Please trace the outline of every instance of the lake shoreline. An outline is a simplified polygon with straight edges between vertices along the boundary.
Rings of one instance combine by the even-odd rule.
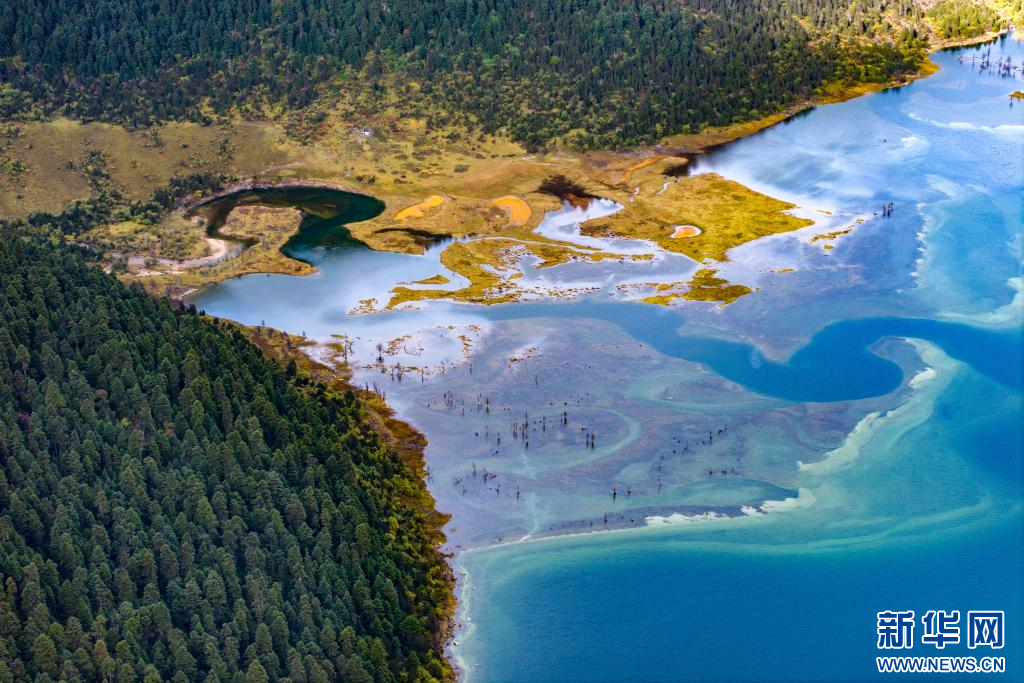
[[[865,95],[905,86],[936,73],[940,68],[929,58],[916,73],[886,83],[827,86],[831,91],[806,101],[795,104],[781,112],[752,121],[724,127],[710,128],[698,133],[667,137],[657,145],[616,152],[611,150],[593,153],[599,156],[610,154],[626,158],[641,156],[641,161],[629,169],[647,166],[660,157],[683,159],[685,167],[693,164],[694,157],[710,153],[727,145],[791,120],[819,106],[847,101]],[[183,205],[178,210],[187,216],[208,208],[234,195],[242,195],[248,192],[268,192],[301,189],[336,191],[379,201],[385,200],[366,190],[332,181],[309,178],[262,180],[252,177],[233,183],[214,194]],[[277,274],[298,275],[313,274],[316,270],[289,268],[275,262],[282,259],[274,258],[262,269],[238,271],[222,267],[223,273],[211,274],[206,263],[185,269],[200,275],[201,281],[167,289],[164,293],[174,300],[181,302],[188,296],[206,286],[244,274]],[[369,234],[372,240],[361,234],[361,240],[372,250],[386,252],[407,252],[405,241],[391,245],[383,235],[415,234],[421,229],[416,226],[395,225]],[[1007,34],[1008,30],[959,41],[951,41],[931,46],[928,55],[946,50],[979,45],[994,41]],[[385,212],[400,216],[405,209],[386,204],[380,215],[352,223],[362,225],[355,231],[362,233],[368,221],[375,223],[385,218]],[[211,264],[218,265],[238,257],[252,246],[252,240],[242,238],[247,244],[239,253]],[[577,190],[573,198],[594,196],[587,188],[571,183]],[[602,195],[617,201],[623,200],[620,192],[606,192]],[[570,183],[570,179],[555,175],[564,182]],[[225,235],[229,240],[239,239]],[[543,183],[540,192],[545,192]]]
[[[215,254],[183,262],[157,260],[153,265],[126,273],[126,279],[137,281],[176,302],[185,302],[187,297],[205,287],[244,275],[275,274],[303,276],[315,274],[318,270],[312,263],[293,257],[287,248],[308,230],[315,233],[341,230],[346,238],[350,235],[344,225],[377,215],[385,204],[368,194],[350,190],[339,184],[313,180],[293,180],[272,182],[250,179],[233,184],[211,196],[202,198],[184,208],[176,209],[174,214],[203,228],[208,245],[217,242],[234,247],[219,256]],[[145,257],[135,256],[128,263],[138,267]]]
[[[372,199],[378,198],[359,190],[333,182],[311,179],[301,179],[274,181],[259,180],[254,177],[232,183],[211,195],[183,205],[179,208],[186,216],[199,209],[230,197],[248,192],[261,192],[279,190],[306,189],[317,189],[342,192]]]
[[[993,42],[1009,34],[1011,29],[1007,28],[997,32],[991,32],[974,38],[930,44],[926,56],[926,60],[915,73],[905,75],[902,79],[879,83],[835,84],[824,86],[832,91],[792,105],[779,112],[752,121],[720,127],[712,127],[698,133],[674,135],[669,136],[655,146],[637,148],[633,151],[650,151],[658,154],[679,156],[700,155],[715,151],[728,144],[761,132],[776,125],[784,123],[819,106],[840,103],[871,94],[904,87],[939,72],[940,67],[931,60],[931,55],[947,50],[979,46]]]
[[[450,519],[449,515],[439,511],[434,498],[427,485],[428,472],[425,458],[426,436],[410,423],[399,418],[383,396],[367,389],[362,389],[352,383],[352,372],[342,360],[334,358],[314,358],[310,351],[321,348],[306,339],[266,326],[252,327],[233,321],[228,321],[240,329],[250,342],[257,346],[263,354],[284,367],[294,362],[298,372],[338,392],[352,392],[367,411],[370,423],[374,430],[385,443],[393,457],[411,470],[418,485],[419,507],[427,519],[437,552],[444,558],[443,566],[447,569],[443,578],[449,587],[449,600],[442,615],[437,616],[441,626],[434,635],[438,649],[444,651],[457,633],[456,612],[458,607],[457,596],[457,579],[451,559],[442,549],[447,540],[443,529]]]
[[[469,626],[456,624],[451,632],[447,636],[448,642],[453,643],[464,632],[459,629]],[[469,673],[454,655],[450,655],[449,659],[462,673],[466,680],[469,678]],[[470,598],[468,594],[463,595],[457,587],[455,594],[457,594],[459,609],[469,602]],[[468,551],[461,551],[449,562],[449,566],[458,569],[459,567],[458,558],[462,553]],[[901,87],[908,84],[911,81],[891,84],[878,88],[878,90],[883,90],[892,87]],[[914,78],[923,78],[938,71],[937,67],[927,73],[922,73]],[[868,92],[862,92],[850,95],[847,99],[851,99],[858,96],[872,92],[878,92],[876,90]],[[955,49],[961,47],[961,45],[955,45],[951,46],[944,46],[940,49]],[[763,129],[763,128],[733,139],[736,140]],[[553,534],[551,538],[563,536],[568,534]],[[781,121],[776,121],[764,127],[772,125]],[[999,37],[997,36],[990,39],[991,41]],[[809,108],[817,105],[809,105]],[[826,104],[834,102],[823,102]],[[493,546],[484,546],[488,548]]]

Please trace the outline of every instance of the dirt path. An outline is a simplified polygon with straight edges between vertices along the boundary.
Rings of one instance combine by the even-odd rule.
[[[147,261],[152,261],[151,257],[137,256],[129,256],[128,261],[129,265],[141,267],[136,274],[140,276],[148,276],[166,274],[170,272],[178,272],[213,265],[233,255],[228,241],[219,238],[205,237],[210,250],[210,255],[189,259],[179,260],[164,258],[155,259],[156,263],[164,268],[160,270],[155,270],[146,267]]]

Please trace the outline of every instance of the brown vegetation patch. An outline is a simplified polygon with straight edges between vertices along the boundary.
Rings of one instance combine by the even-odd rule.
[[[563,175],[558,174],[545,179],[537,188],[538,193],[550,195],[577,205],[586,205],[592,198],[596,200],[597,196],[587,191],[583,186]]]

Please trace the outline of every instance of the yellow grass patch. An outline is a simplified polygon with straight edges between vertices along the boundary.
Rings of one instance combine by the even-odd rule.
[[[697,133],[672,135],[663,139],[663,145],[678,149],[687,152],[700,151],[712,146],[730,142],[781,122],[812,105],[803,103],[783,111],[752,121],[718,127],[708,127]]]
[[[150,128],[133,130],[105,123],[82,123],[66,119],[57,119],[50,121],[0,125],[9,135],[4,156],[21,161],[25,169],[17,178],[0,173],[0,215],[19,217],[36,211],[57,212],[74,200],[87,198],[92,193],[83,168],[83,161],[89,151],[97,151],[105,158],[111,184],[133,199],[146,200],[173,177],[198,172],[225,173],[240,176],[251,175],[272,167],[285,165],[297,158],[276,143],[276,129],[272,124],[241,122],[227,126],[186,123],[169,123]]]
[[[519,259],[528,253],[540,259],[537,268],[546,268],[564,264],[576,260],[598,261],[611,260],[645,260],[648,255],[632,256],[580,249],[563,243],[534,241],[524,242],[511,238],[486,238],[453,243],[442,252],[440,260],[445,267],[469,280],[470,284],[458,290],[430,289],[413,289],[399,285],[392,290],[392,297],[387,305],[389,309],[407,302],[443,299],[471,303],[490,304],[505,303],[520,300],[526,292],[516,284],[522,274],[517,268]]]
[[[720,302],[724,306],[751,292],[750,288],[744,285],[732,284],[723,278],[716,277],[716,270],[705,268],[695,272],[689,283],[689,288],[685,291],[673,291],[666,293],[661,293],[643,298],[641,302],[659,305],[669,305],[674,301],[680,299],[703,301]],[[657,292],[665,292],[677,286],[673,284],[668,286],[661,285],[657,287]]]
[[[450,283],[450,279],[441,274],[439,274],[413,282],[412,284],[425,285],[441,285]]]
[[[837,238],[848,234],[852,232],[853,228],[849,228],[817,235],[811,238],[810,243],[816,243],[822,241],[828,241],[837,239]]]
[[[723,261],[729,249],[767,235],[795,230],[813,224],[808,220],[783,213],[795,205],[759,193],[715,174],[703,174],[682,178],[671,184],[661,194],[641,193],[621,211],[610,216],[585,222],[580,231],[589,236],[617,236],[654,241],[666,250],[684,254],[697,261],[708,259]],[[693,226],[700,229],[700,234],[684,239],[673,239],[673,225]]]
[[[469,242],[457,242],[445,249],[440,258],[442,265],[452,271],[469,279],[471,285],[454,291],[431,289],[412,289],[400,286],[392,290],[392,297],[387,305],[389,309],[406,302],[445,299],[476,303],[501,303],[516,300],[512,275],[509,271],[515,261],[513,251],[518,243],[510,240],[477,240]]]

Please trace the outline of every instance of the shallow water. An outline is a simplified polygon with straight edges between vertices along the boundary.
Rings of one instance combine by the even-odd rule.
[[[453,651],[471,681],[752,680],[860,680],[875,677],[876,612],[889,609],[1006,610],[1007,673],[997,678],[1018,681],[1024,672],[1021,384],[1021,198],[1024,193],[1024,108],[1007,97],[1021,82],[981,73],[957,60],[968,50],[936,54],[942,72],[907,87],[816,110],[702,158],[694,172],[713,171],[795,204],[817,225],[737,248],[722,274],[760,289],[724,309],[692,302],[674,311],[618,301],[615,284],[654,277],[681,279],[696,266],[679,257],[643,264],[574,264],[526,273],[552,286],[594,288],[576,301],[477,307],[440,303],[419,310],[347,315],[362,300],[381,297],[397,280],[419,280],[442,272],[435,249],[420,257],[305,245],[295,251],[321,268],[313,277],[249,276],[209,288],[193,301],[211,313],[327,339],[338,333],[355,340],[356,379],[379,386],[403,416],[427,433],[431,491],[453,518],[447,530],[460,575],[462,632]],[[399,339],[395,359],[432,370],[399,378],[371,367],[377,341]],[[578,216],[570,206],[549,216],[545,232],[571,239]],[[1024,46],[1011,36],[983,49],[1022,61]],[[808,236],[853,227],[826,252]],[[609,528],[616,531],[509,543],[513,538]],[[909,655],[969,654],[963,645],[937,650],[919,643]],[[889,201],[896,207],[890,218],[874,215]]]

